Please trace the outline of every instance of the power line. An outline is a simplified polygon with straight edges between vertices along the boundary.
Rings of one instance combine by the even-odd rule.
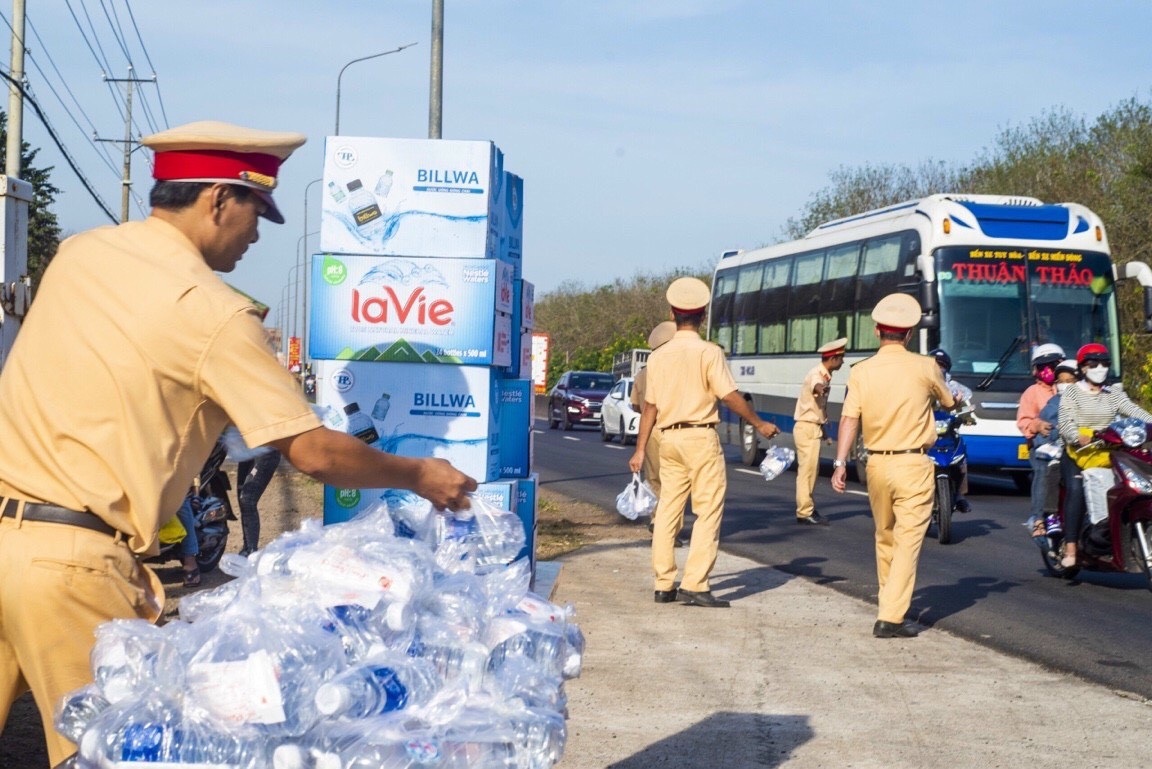
[[[62,143],[38,104],[30,95],[24,85],[8,74],[0,71],[0,76],[6,80],[20,91],[25,101],[31,105],[59,150],[77,177],[96,203],[100,207],[113,223],[120,223],[82,173]]]
[[[141,48],[154,78],[156,75],[156,69],[151,60],[134,17],[129,0],[123,0]],[[168,120],[158,82],[157,85],[157,96],[165,127],[168,127]]]

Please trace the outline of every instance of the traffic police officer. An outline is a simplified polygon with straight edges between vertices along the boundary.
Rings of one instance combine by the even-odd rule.
[[[778,427],[761,419],[739,393],[720,347],[701,338],[699,332],[710,297],[708,286],[697,278],[684,277],[672,282],[666,293],[677,329],[671,340],[650,355],[647,366],[649,373],[636,450],[628,465],[636,473],[643,465],[652,431],[659,430],[661,491],[652,545],[656,603],[669,603],[678,600],[689,605],[726,608],[730,603],[713,597],[708,580],[715,562],[727,483],[724,457],[715,428],[719,420],[718,399],[769,439],[779,432]],[[678,592],[674,583],[677,570],[673,541],[682,524],[685,504],[690,493],[697,518],[692,530],[688,557]]]
[[[801,387],[794,414],[795,424],[793,434],[797,457],[796,502],[796,520],[798,524],[817,525],[827,525],[827,519],[823,518],[815,508],[812,495],[819,469],[820,449],[827,420],[827,402],[832,374],[843,366],[847,338],[840,338],[821,346],[817,351],[821,356],[821,362],[807,373]]]
[[[30,688],[41,713],[52,766],[61,764],[76,748],[52,728],[54,707],[64,694],[91,681],[90,660],[96,626],[115,618],[157,619],[164,605],[163,587],[138,557],[157,553],[158,528],[175,514],[191,482],[226,425],[234,422],[248,446],[274,446],[298,469],[328,484],[348,488],[405,487],[441,507],[467,506],[465,493],[477,484],[443,460],[402,458],[377,451],[353,436],[323,428],[294,377],[275,360],[255,305],[225,284],[216,273],[231,271],[257,236],[257,217],[284,223],[271,195],[281,163],[306,140],[302,134],[254,130],[205,120],[165,131],[142,140],[156,152],[150,217],[82,233],[64,241],[46,272],[0,377],[0,661],[0,724],[5,723],[11,703]]]
[[[840,424],[832,486],[837,493],[845,491],[846,460],[860,429],[868,452],[867,481],[869,499],[875,523],[875,544],[879,590],[879,610],[873,633],[878,638],[915,637],[920,630],[905,620],[914,588],[919,553],[930,520],[934,494],[933,465],[926,452],[936,441],[932,406],[937,402],[950,410],[955,401],[945,382],[933,358],[908,352],[905,347],[921,317],[921,308],[913,297],[898,293],[883,297],[871,314],[881,346],[875,355],[851,368]]]

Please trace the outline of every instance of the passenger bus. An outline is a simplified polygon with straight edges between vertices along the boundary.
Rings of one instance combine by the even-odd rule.
[[[1104,226],[1093,212],[1079,204],[1045,204],[1033,197],[939,194],[828,222],[798,240],[753,250],[724,252],[715,271],[707,334],[727,352],[735,382],[761,416],[776,423],[790,442],[795,404],[805,373],[820,361],[815,349],[841,336],[849,339],[844,367],[833,376],[829,402],[828,442],[821,453],[831,459],[850,366],[871,355],[879,345],[870,315],[880,298],[895,291],[907,292],[919,301],[924,313],[910,348],[923,353],[942,346],[953,359],[952,376],[973,391],[977,424],[963,428],[970,467],[1012,473],[1019,486],[1027,488],[1028,450],[1014,419],[1021,392],[1031,384],[1030,351],[1040,343],[1055,342],[1070,356],[1085,342],[1100,341],[1113,350],[1112,377],[1121,377],[1115,281],[1135,277],[1144,288],[1146,316],[1152,305],[1152,270],[1142,263],[1128,263],[1121,272],[1112,262]],[[753,429],[725,408],[720,428],[722,440],[739,445],[744,463],[757,465],[765,445]]]

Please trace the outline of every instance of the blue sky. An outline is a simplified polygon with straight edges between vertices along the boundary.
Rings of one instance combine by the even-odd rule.
[[[525,178],[524,273],[542,295],[571,279],[590,286],[677,267],[711,267],[721,250],[769,244],[838,166],[972,160],[1005,127],[1022,124],[1057,106],[1092,117],[1127,98],[1148,98],[1150,82],[1147,30],[1152,28],[1152,4],[1033,1],[948,4],[852,2],[800,3],[728,0],[590,0],[572,1],[446,0],[443,138],[493,140],[504,150],[506,167]],[[299,240],[319,225],[320,185],[311,186],[305,223],[305,185],[321,175],[323,140],[334,128],[337,73],[350,60],[417,41],[415,48],[349,67],[342,78],[341,134],[366,136],[427,137],[431,2],[151,0],[130,3],[148,58],[139,45],[124,0],[104,0],[119,18],[138,77],[157,73],[159,87],[141,85],[155,124],[167,126],[206,118],[306,133],[310,140],[284,167],[276,198],[288,223],[262,225],[260,238],[228,281],[277,308],[291,278]],[[114,213],[120,213],[120,145],[89,142],[89,119],[103,138],[122,138],[125,125],[101,73],[104,58],[111,77],[127,77],[127,60],[95,0],[29,2],[31,59],[26,66],[31,88],[71,153]],[[72,174],[31,110],[25,110],[25,139],[42,149],[38,164],[56,166],[54,182],[63,189],[56,210],[66,233],[108,222]],[[134,193],[146,201],[150,181],[143,149],[133,156]],[[98,34],[81,37],[72,13],[86,25],[85,10]],[[61,72],[84,114],[73,106],[54,70]],[[148,134],[148,119],[137,101],[136,126]],[[73,117],[51,92],[60,91]]]

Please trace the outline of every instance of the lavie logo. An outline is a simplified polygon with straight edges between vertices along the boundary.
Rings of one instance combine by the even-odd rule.
[[[426,325],[445,326],[452,322],[453,304],[445,299],[430,300],[425,294],[424,287],[419,287],[403,298],[399,296],[393,287],[384,287],[384,296],[362,296],[358,289],[353,289],[351,313],[353,322],[376,323],[410,323],[416,325]]]

